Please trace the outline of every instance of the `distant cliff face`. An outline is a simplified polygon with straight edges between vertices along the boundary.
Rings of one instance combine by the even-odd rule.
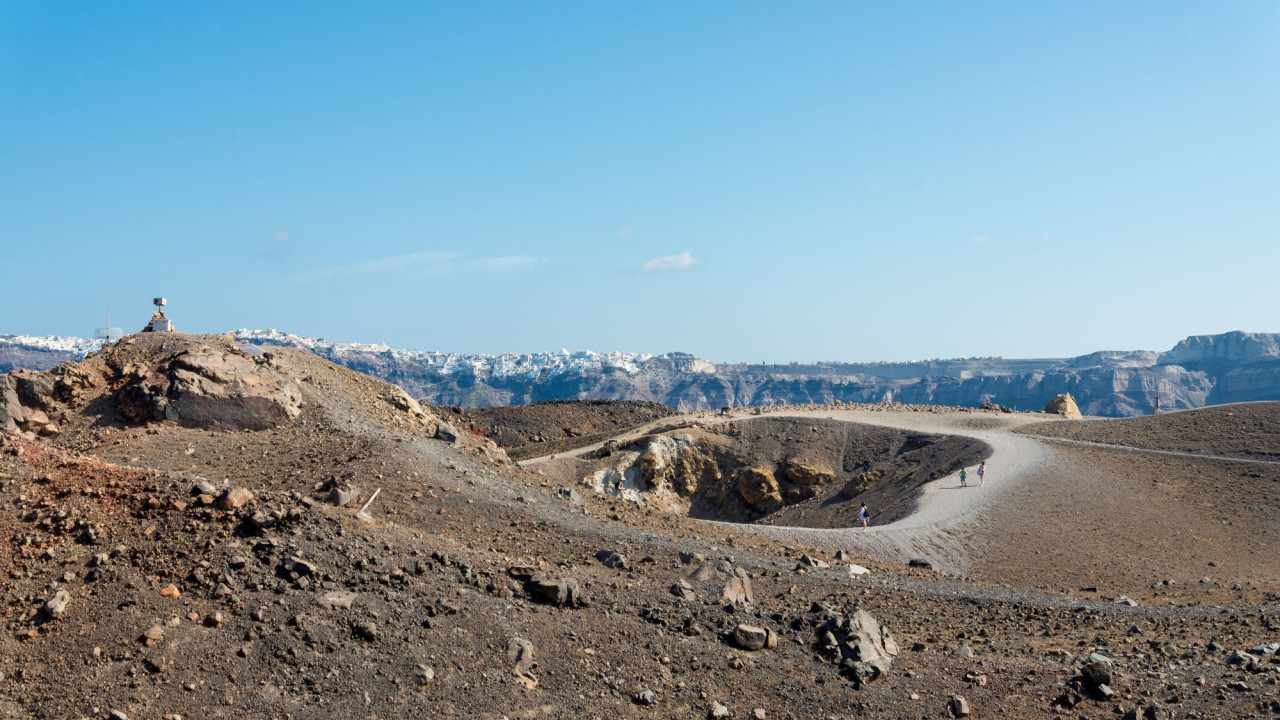
[[[1280,399],[1280,334],[1232,333],[1187,338],[1167,352],[1104,351],[1067,359],[1027,359],[977,358],[898,363],[755,365],[716,365],[680,352],[661,356],[584,353],[562,353],[539,356],[461,356],[396,350],[380,346],[335,344],[255,330],[239,338],[240,342],[302,346],[333,362],[401,386],[414,397],[434,405],[487,407],[563,399],[651,400],[684,411],[725,407],[842,402],[898,402],[976,406],[988,401],[1018,410],[1040,410],[1053,395],[1071,392],[1084,414],[1117,417],[1151,414],[1158,395],[1162,409],[1178,409],[1233,402]],[[0,344],[0,370],[22,367],[45,369],[72,358],[67,351]]]
[[[432,370],[390,353],[317,351],[332,361],[396,383],[430,404],[484,406],[522,404],[557,399],[621,399],[654,401],[684,411],[724,407],[843,402],[898,402],[971,406],[992,402],[1018,410],[1040,410],[1051,397],[1069,391],[1088,415],[1118,417],[1152,414],[1158,396],[1162,409],[1181,409],[1228,402],[1280,399],[1280,335],[1242,335],[1189,338],[1171,352],[1098,352],[1070,359],[1011,360],[988,358],[884,364],[764,365],[717,366],[710,373],[705,366],[665,359],[643,363],[635,373],[608,370],[495,376],[471,367],[447,372]],[[1164,361],[1181,353],[1194,368]]]
[[[1160,355],[1157,362],[1163,365],[1179,365],[1191,368],[1198,368],[1206,366],[1237,365],[1250,361],[1280,358],[1280,334],[1260,333],[1248,333],[1236,331],[1217,335],[1191,336],[1178,343],[1173,349]]]

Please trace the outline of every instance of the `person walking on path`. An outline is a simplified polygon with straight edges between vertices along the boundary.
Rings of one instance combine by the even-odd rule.
[[[859,519],[864,530],[868,528],[869,516],[867,507],[864,502],[861,506],[859,513]]]
[[[967,473],[966,469],[962,468],[959,473],[959,479],[961,487],[967,487],[966,478],[967,480]]]
[[[979,483],[982,487],[985,483],[985,460],[978,467],[976,471],[979,478]]]

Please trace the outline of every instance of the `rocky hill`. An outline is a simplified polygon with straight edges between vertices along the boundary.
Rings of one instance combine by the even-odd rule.
[[[785,419],[778,408],[724,427],[708,412],[690,430],[697,452],[665,454],[685,441],[667,430],[598,462],[621,463],[629,451],[654,482],[692,482],[689,515],[583,486],[592,462],[567,456],[520,468],[489,440],[456,429],[396,387],[294,348],[264,348],[221,336],[136,335],[54,370],[0,375],[0,626],[0,717],[19,719],[463,717],[586,718],[1073,717],[1257,717],[1280,713],[1275,552],[1280,465],[1180,458],[1145,475],[1125,453],[1111,472],[1101,460],[1058,449],[1017,488],[1012,458],[991,457],[997,475],[983,488],[937,490],[952,503],[1012,485],[989,512],[1015,511],[954,535],[975,557],[973,576],[949,577],[930,561],[953,534],[910,527],[912,562],[885,559],[823,528],[812,542],[756,532],[779,527],[705,522],[695,516],[753,521],[771,510],[796,525],[843,523],[835,507],[865,491],[911,495],[920,483],[985,455],[964,433],[1005,426],[1014,416],[996,411],[874,406],[882,430],[818,418],[837,408],[808,408],[809,417]],[[1137,428],[1143,437],[1187,436],[1167,414]],[[929,419],[951,437],[909,429]],[[849,531],[873,539],[888,527]]]
[[[681,411],[750,406],[839,402],[899,402],[977,407],[987,401],[1017,410],[1038,410],[1054,395],[1070,391],[1087,415],[1121,417],[1152,414],[1157,395],[1163,409],[1182,409],[1234,402],[1280,399],[1280,334],[1232,332],[1220,335],[1188,337],[1167,352],[1135,351],[1096,352],[1074,358],[1021,359],[979,358],[892,363],[825,363],[777,365],[717,364],[682,353],[659,355],[584,352],[523,355],[463,355],[395,349],[376,345],[333,343],[271,331],[240,330],[236,340],[252,344],[303,348],[335,363],[396,384],[417,399],[435,405],[490,407],[566,399],[638,400],[659,403]],[[77,355],[65,342],[43,346],[0,336],[0,370],[48,368]]]

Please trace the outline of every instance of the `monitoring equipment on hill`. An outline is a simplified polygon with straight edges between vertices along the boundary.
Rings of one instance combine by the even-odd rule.
[[[174,332],[175,328],[172,322],[165,316],[163,308],[167,305],[167,299],[162,297],[157,297],[153,299],[153,303],[156,307],[156,311],[147,325],[141,332]]]
[[[110,312],[108,307],[106,314],[106,327],[95,329],[94,339],[101,339],[107,344],[113,342],[122,338],[124,333],[121,328],[111,326],[110,321]]]

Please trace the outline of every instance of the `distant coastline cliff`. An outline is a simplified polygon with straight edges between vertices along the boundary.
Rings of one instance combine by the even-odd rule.
[[[273,331],[240,330],[235,333],[239,343],[303,347],[333,362],[400,385],[413,396],[434,405],[496,406],[560,399],[627,399],[655,401],[683,411],[734,406],[883,401],[971,406],[989,402],[1020,410],[1040,410],[1048,399],[1061,392],[1072,392],[1085,414],[1117,417],[1150,414],[1159,395],[1161,408],[1171,410],[1242,401],[1280,400],[1280,334],[1234,332],[1186,338],[1167,352],[1133,351],[1099,352],[1067,359],[1022,359],[980,358],[894,363],[834,363],[774,365],[717,365],[684,353],[657,355],[582,351],[538,354],[466,355],[395,349],[380,345],[332,343]],[[96,341],[0,335],[0,372],[21,368],[46,369],[96,349]]]

